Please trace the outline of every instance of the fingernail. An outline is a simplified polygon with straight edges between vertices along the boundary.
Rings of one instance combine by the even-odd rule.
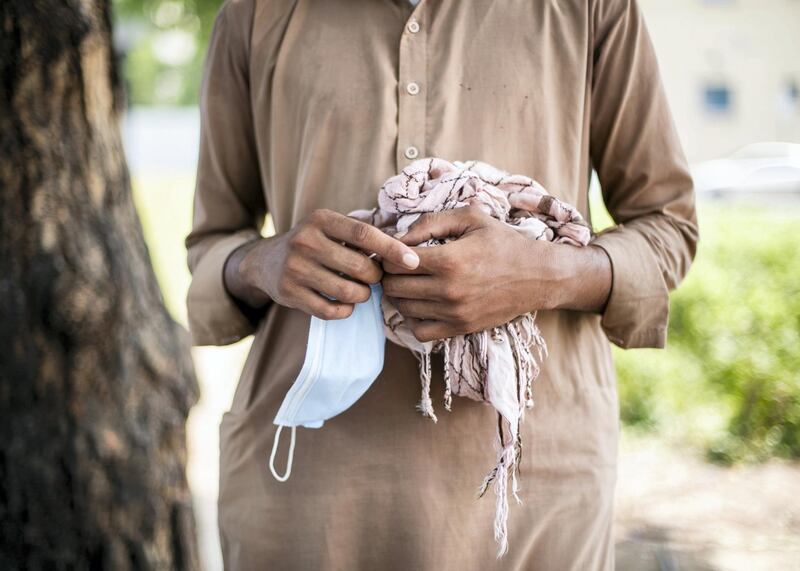
[[[408,232],[407,228],[396,233],[394,237],[399,239],[406,235]]]
[[[410,269],[415,269],[419,264],[419,259],[418,255],[412,252],[408,252],[403,255],[402,260],[404,265],[405,265]]]

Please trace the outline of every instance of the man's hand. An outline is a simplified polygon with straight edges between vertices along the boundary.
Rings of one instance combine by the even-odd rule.
[[[385,273],[382,281],[384,293],[406,319],[417,339],[426,341],[479,331],[501,324],[529,311],[560,308],[599,310],[605,303],[611,285],[611,268],[607,255],[597,247],[581,248],[530,239],[473,206],[421,216],[400,239],[407,244],[418,244],[432,238],[458,238],[443,245],[414,248],[420,259],[419,267],[414,270],[403,268],[388,260],[383,261]]]
[[[287,233],[247,244],[234,251],[225,265],[225,284],[231,294],[252,307],[264,306],[271,300],[284,306],[296,308],[323,319],[345,318],[352,313],[354,304],[365,301],[371,296],[368,284],[380,282],[383,273],[380,265],[362,252],[376,253],[384,260],[390,260],[396,267],[411,270],[417,267],[419,259],[411,248],[368,224],[329,210],[320,209],[313,212],[304,220]]]

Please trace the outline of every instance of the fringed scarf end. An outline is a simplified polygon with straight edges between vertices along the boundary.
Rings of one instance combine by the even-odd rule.
[[[443,348],[444,368],[443,377],[445,386],[444,393],[444,406],[447,411],[451,411],[452,399],[452,384],[450,360],[450,338],[443,341]]]
[[[431,418],[435,422],[439,421],[433,410],[433,405],[430,394],[431,378],[431,355],[427,352],[417,356],[420,363],[420,371],[422,388],[421,389],[421,397],[419,402],[416,407],[424,416]]]

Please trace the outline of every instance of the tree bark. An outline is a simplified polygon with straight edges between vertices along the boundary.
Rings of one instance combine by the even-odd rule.
[[[167,313],[155,278],[132,199],[119,126],[123,102],[111,41],[109,0],[1,0],[0,5],[0,342],[0,569],[191,569],[199,567],[191,498],[186,479],[186,417],[198,394],[186,333]]]

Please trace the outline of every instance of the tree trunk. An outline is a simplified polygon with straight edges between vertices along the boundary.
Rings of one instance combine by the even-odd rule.
[[[167,313],[149,258],[133,202],[118,126],[123,105],[112,45],[109,0],[1,0],[0,5],[0,342],[0,569],[191,569],[199,567],[190,493],[186,482],[186,417],[198,394],[186,333]]]

